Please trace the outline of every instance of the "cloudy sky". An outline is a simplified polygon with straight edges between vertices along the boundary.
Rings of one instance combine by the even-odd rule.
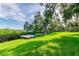
[[[31,23],[33,20],[33,18],[36,12],[39,11],[43,12],[44,11],[44,7],[39,5],[40,4],[36,4],[32,3],[34,4],[30,3],[31,4],[27,3],[19,3],[15,4],[11,3],[13,4],[6,3],[8,4],[3,3],[1,4],[0,5],[0,28],[4,28],[17,29],[23,29],[24,22],[27,21]]]

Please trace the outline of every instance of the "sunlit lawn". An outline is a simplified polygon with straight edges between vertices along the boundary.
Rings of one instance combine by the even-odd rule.
[[[67,56],[73,55],[73,56],[77,55],[75,56],[79,55],[79,32],[55,32],[57,33],[53,33],[46,35],[34,38],[28,39],[19,39],[11,41],[3,42],[5,43],[0,43],[0,55],[4,55],[7,56],[8,54],[8,56],[12,55],[19,56],[17,55],[25,56],[29,56],[27,55],[32,56],[33,56],[36,55],[34,56],[40,55],[42,56],[45,55],[55,56],[54,55],[60,56],[59,55],[63,56],[64,54],[64,56],[67,55],[65,56],[69,55]]]

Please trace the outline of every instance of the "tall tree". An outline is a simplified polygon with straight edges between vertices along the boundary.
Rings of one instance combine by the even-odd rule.
[[[36,32],[42,32],[43,28],[43,18],[40,11],[38,11],[34,17],[34,22],[32,23],[33,27],[33,31]]]
[[[73,20],[73,16],[75,21],[76,19],[77,21],[79,14],[79,4],[77,3],[70,3],[66,4],[62,4],[63,10],[63,17],[65,22],[68,20]]]
[[[29,30],[29,23],[26,21],[24,25],[24,29],[27,33]]]

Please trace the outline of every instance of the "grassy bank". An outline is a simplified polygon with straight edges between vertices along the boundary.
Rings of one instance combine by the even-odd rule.
[[[14,40],[21,37],[19,36],[24,33],[23,32],[22,30],[17,30],[5,29],[0,29],[0,43],[3,42],[7,41]]]
[[[35,55],[35,56],[40,55],[44,56],[42,55],[51,55],[49,56],[53,55],[52,56],[56,55],[59,56],[60,55],[61,56],[65,55],[63,56],[72,56],[73,54],[73,56],[77,55],[75,56],[79,55],[79,32],[55,32],[57,33],[53,33],[46,35],[34,38],[26,40],[27,39],[21,39],[9,41],[2,43],[0,43],[0,55],[8,56],[6,55],[10,56],[13,55],[18,56],[22,55],[20,56],[26,56],[24,55],[29,56],[27,55],[31,56],[29,55],[33,56]]]

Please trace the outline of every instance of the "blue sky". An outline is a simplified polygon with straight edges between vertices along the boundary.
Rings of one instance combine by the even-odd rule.
[[[37,11],[39,11],[43,12],[45,8],[43,7],[45,6],[40,6],[39,4],[29,3],[16,3],[18,4],[11,3],[13,4],[9,3],[11,4],[8,3],[4,4],[6,3],[2,3],[1,5],[0,3],[0,28],[4,28],[17,29],[23,29],[24,22],[27,21],[30,23],[35,19],[33,18]]]

